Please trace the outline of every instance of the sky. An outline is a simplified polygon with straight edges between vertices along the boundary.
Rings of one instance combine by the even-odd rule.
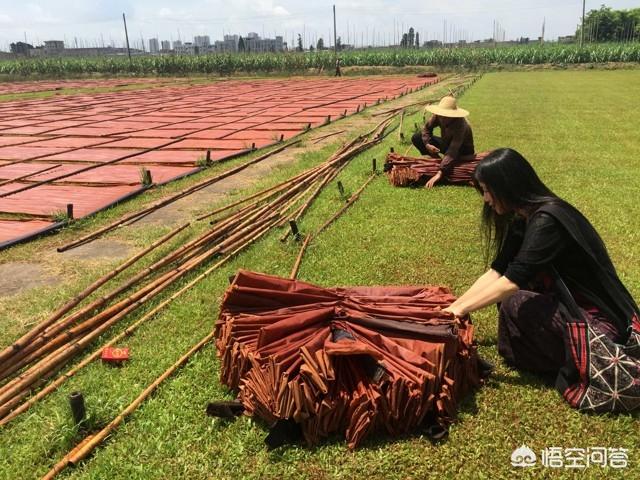
[[[326,46],[333,43],[332,3],[309,0],[134,0],[74,0],[30,1],[0,0],[0,50],[8,51],[10,42],[25,41],[35,46],[47,40],[63,40],[68,48],[75,46],[124,46],[125,39],[122,14],[126,14],[131,47],[141,48],[142,40],[148,49],[148,39],[192,41],[194,35],[209,35],[212,42],[228,33],[245,35],[253,31],[266,38],[281,34],[289,44],[301,33],[306,47],[322,37]],[[436,1],[430,0],[336,0],[337,33],[343,43],[362,45],[398,43],[401,33],[412,27],[419,33],[421,41],[433,39],[442,40],[446,30],[447,39],[484,39],[493,37],[494,21],[499,25],[507,40],[522,37],[538,38],[545,22],[545,40],[555,40],[558,36],[573,34],[581,18],[582,0],[489,0],[485,1],[459,0]],[[599,8],[602,3],[616,9],[638,8],[639,0],[586,0],[586,11]]]

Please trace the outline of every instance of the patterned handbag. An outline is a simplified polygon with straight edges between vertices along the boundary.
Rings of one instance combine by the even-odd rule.
[[[571,406],[580,410],[598,413],[611,412],[627,412],[640,408],[640,320],[634,315],[632,322],[632,331],[625,345],[616,344],[605,335],[597,331],[586,321],[567,324],[571,356],[579,374],[579,381],[569,387],[563,392],[563,396]]]
[[[640,408],[640,319],[634,314],[631,323],[631,332],[625,344],[618,344],[592,326],[590,315],[584,315],[560,276],[553,271],[559,295],[575,320],[567,323],[566,340],[572,366],[578,371],[565,377],[573,377],[573,381],[561,391],[566,401],[573,407],[579,410],[597,413],[614,412],[628,412]]]

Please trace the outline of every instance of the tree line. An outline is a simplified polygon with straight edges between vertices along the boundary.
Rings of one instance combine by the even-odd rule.
[[[588,42],[632,42],[640,39],[640,8],[624,10],[615,10],[602,4],[599,9],[592,9],[585,15],[584,24],[584,40]],[[578,25],[576,32],[576,38],[580,38],[582,34],[582,25]]]

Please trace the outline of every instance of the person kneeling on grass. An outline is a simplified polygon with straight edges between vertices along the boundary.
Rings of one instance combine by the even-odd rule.
[[[638,306],[619,278],[602,240],[590,222],[574,207],[554,194],[539,178],[530,164],[515,150],[503,148],[494,151],[477,165],[473,182],[484,198],[483,219],[489,254],[492,249],[496,255],[490,268],[457,300],[445,310],[458,317],[495,303],[499,305],[498,350],[509,365],[536,373],[554,375],[556,386],[574,408],[593,411],[628,411],[640,407],[640,323]]]
[[[469,115],[468,111],[458,107],[456,100],[453,96],[444,96],[437,105],[428,105],[425,109],[433,114],[429,119],[421,132],[416,132],[412,137],[412,142],[422,155],[427,155],[433,158],[440,158],[439,153],[443,154],[438,173],[428,180],[425,187],[431,188],[451,170],[455,164],[474,160],[475,156],[472,130],[465,118]],[[434,136],[433,132],[436,127],[440,127],[441,137]]]

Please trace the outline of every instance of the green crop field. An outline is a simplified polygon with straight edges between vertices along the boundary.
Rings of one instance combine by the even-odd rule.
[[[446,440],[434,445],[420,432],[397,439],[377,434],[351,453],[341,438],[332,438],[318,447],[288,446],[268,452],[262,442],[267,432],[266,426],[245,416],[231,422],[208,418],[204,412],[208,400],[234,398],[218,381],[218,360],[210,344],[157,390],[89,459],[66,471],[61,478],[96,479],[349,479],[468,478],[472,479],[557,478],[640,478],[640,415],[585,415],[570,409],[556,391],[533,376],[506,368],[496,351],[497,317],[494,306],[473,315],[481,355],[497,364],[494,376],[460,406],[459,417]],[[520,150],[554,191],[578,207],[589,218],[605,240],[620,276],[636,299],[640,299],[640,207],[636,177],[640,167],[637,114],[640,108],[640,70],[487,73],[458,100],[469,111],[478,151],[507,146]],[[367,188],[352,208],[310,245],[298,278],[325,286],[429,284],[449,285],[458,295],[485,269],[479,224],[482,199],[471,187],[438,187],[432,190],[393,188],[382,174]],[[128,339],[133,355],[129,364],[119,370],[94,362],[47,399],[0,430],[0,479],[31,479],[42,475],[78,441],[66,399],[74,389],[85,392],[90,426],[103,426],[129,404],[143,389],[212,328],[229,276],[240,267],[287,277],[299,250],[296,244],[280,242],[274,232],[201,283]],[[0,302],[0,316],[7,322],[0,339],[3,346],[28,328],[30,319],[41,318],[114,265],[102,263],[79,270],[66,263],[60,284],[38,287]],[[607,447],[628,449],[629,466],[619,471],[592,466],[583,471],[537,467],[517,471],[510,464],[511,451],[524,444],[537,452],[548,447],[576,448]],[[25,261],[52,253],[52,246],[111,221],[105,214],[60,234],[62,239],[47,238],[0,253],[0,262]],[[409,147],[393,133],[379,146],[358,156],[339,177],[349,193],[355,191],[369,175],[372,157],[380,162],[391,146],[402,153]],[[315,153],[303,154],[296,163],[275,170],[258,185],[238,190],[231,199],[277,182],[325,159],[341,145],[338,141]],[[343,204],[334,184],[329,185],[301,223],[301,231],[313,231]],[[140,248],[169,229],[152,225],[118,230],[107,237]],[[405,128],[423,119],[421,111],[405,119]],[[378,123],[365,112],[362,120]],[[350,131],[349,139],[367,129]],[[412,96],[418,101],[424,92]],[[174,246],[186,240],[180,236]]]
[[[284,74],[305,72],[309,70],[331,72],[335,62],[333,51],[302,53],[269,53],[217,54],[190,56],[134,56],[131,61],[124,57],[55,58],[0,61],[0,75],[15,77],[37,76],[60,77],[92,74],[115,75],[185,75],[195,73],[225,75],[236,73],[267,74]],[[512,46],[493,48],[476,48],[472,47],[421,49],[375,49],[344,51],[339,53],[343,66],[397,67],[422,66],[480,68],[492,65],[571,64],[619,62],[640,62],[640,42],[629,43],[590,44],[582,48],[576,45],[549,44],[545,45]]]

